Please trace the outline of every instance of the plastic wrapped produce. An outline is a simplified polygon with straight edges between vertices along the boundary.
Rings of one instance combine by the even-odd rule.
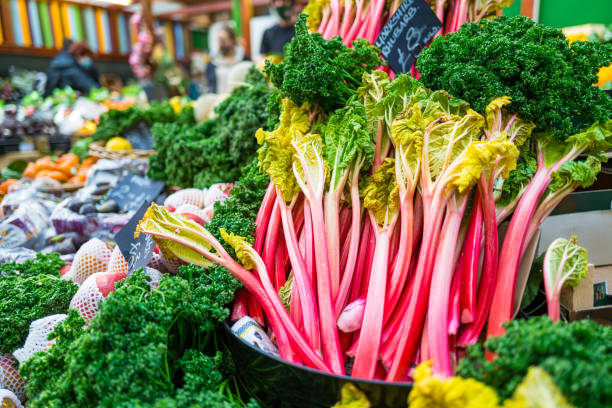
[[[52,227],[47,208],[38,201],[27,201],[22,203],[7,217],[0,222],[0,248],[7,248],[24,247],[36,249],[40,249],[44,242],[46,233],[52,233]]]
[[[75,255],[70,272],[62,278],[69,279],[75,283],[80,285],[90,276],[96,273],[106,272],[112,253],[106,244],[97,238],[90,240],[81,247]]]
[[[0,389],[0,405],[3,408],[23,408],[23,406],[16,395],[12,391],[5,389]]]
[[[18,349],[13,352],[14,357],[22,364],[30,358],[34,353],[47,350],[56,343],[56,339],[48,339],[50,333],[54,330],[58,323],[62,322],[67,318],[67,314],[55,314],[33,321],[30,325],[28,336],[23,347]]]
[[[207,191],[194,188],[187,188],[174,193],[167,197],[165,201],[164,200],[164,205],[173,211],[185,204],[189,204],[194,206],[198,208],[204,208],[206,203]]]
[[[36,257],[36,251],[29,249],[21,247],[17,247],[15,248],[4,248],[0,249],[0,265],[6,263],[14,262],[18,263],[22,263],[25,261]]]
[[[16,360],[11,354],[0,354],[0,389],[5,389],[10,391],[15,394],[20,401],[24,401],[26,396],[25,391],[25,381],[19,376],[17,367],[15,366]]]
[[[122,273],[127,274],[128,270],[128,264],[119,247],[115,247],[113,251],[110,259],[108,265],[108,272],[112,273],[116,273],[118,272]]]
[[[157,289],[159,286],[161,279],[163,275],[159,270],[149,267],[145,267],[143,271],[143,273],[151,278],[151,280],[149,284],[152,290]]]
[[[178,214],[185,216],[190,219],[202,225],[206,224],[206,223],[210,222],[210,218],[208,218],[204,211],[196,206],[191,204],[183,204],[177,208],[175,212]]]
[[[218,183],[210,186],[210,187],[207,191],[204,208],[210,206],[219,201],[222,202],[229,197],[231,189],[235,186],[231,183]]]
[[[99,309],[98,304],[103,299],[111,292],[115,289],[115,283],[126,277],[126,274],[121,272],[112,273],[106,272],[100,272],[89,276],[81,286],[71,301],[70,308],[76,309],[86,322],[88,324],[97,313]]]

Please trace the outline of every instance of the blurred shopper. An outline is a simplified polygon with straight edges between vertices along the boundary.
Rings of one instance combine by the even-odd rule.
[[[50,95],[55,88],[64,88],[68,86],[84,93],[89,93],[91,88],[99,87],[98,74],[96,70],[93,66],[93,53],[86,43],[82,42],[73,42],[70,40],[65,40],[61,51],[51,62],[50,66],[47,72],[47,81],[45,89],[45,96]]]
[[[271,7],[280,19],[278,23],[264,31],[260,50],[260,54],[265,55],[278,54],[283,55],[284,51],[283,47],[287,43],[295,36],[295,24],[297,20],[297,11],[295,5],[295,0],[272,0]]]
[[[232,86],[230,79],[230,73],[233,67],[239,63],[247,59],[244,49],[237,43],[235,31],[229,26],[225,25],[219,30],[218,37],[219,51],[217,55],[211,56],[211,60],[206,67],[205,74],[208,85],[208,91],[212,93],[217,93],[222,94],[231,92]]]

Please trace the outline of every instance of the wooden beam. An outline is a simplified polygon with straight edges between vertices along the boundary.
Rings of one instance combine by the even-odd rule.
[[[521,0],[521,3],[520,14],[526,16],[530,18],[534,18],[534,0]]]
[[[167,19],[183,15],[183,16],[190,15],[213,13],[223,11],[229,11],[232,7],[232,2],[227,0],[212,3],[198,4],[199,5],[185,7],[180,9],[156,15],[155,17],[161,19]],[[252,0],[252,7],[261,6],[269,5],[269,0]]]
[[[251,51],[250,47],[251,43],[250,36],[250,21],[253,16],[254,12],[253,7],[252,0],[240,0],[240,15],[241,21],[242,37],[244,41],[244,46],[246,54],[251,58]]]

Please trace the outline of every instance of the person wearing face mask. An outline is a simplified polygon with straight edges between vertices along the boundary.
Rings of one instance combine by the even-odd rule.
[[[52,61],[47,72],[47,80],[45,88],[45,96],[50,95],[56,87],[62,89],[68,86],[85,94],[89,93],[90,89],[99,87],[98,73],[93,64],[93,53],[86,43],[82,42],[74,42],[66,40],[61,51]]]
[[[228,25],[224,25],[218,32],[218,38],[219,52],[215,55],[211,55],[211,60],[207,65],[205,71],[205,75],[208,86],[208,92],[222,94],[230,93],[233,87],[231,79],[231,72],[235,67],[248,59],[243,48],[237,42],[236,35],[234,29]]]
[[[297,14],[295,8],[295,0],[272,0],[271,4],[273,11],[279,18],[279,22],[273,26],[265,30],[263,36],[260,49],[261,55],[269,55],[273,54],[284,55],[284,45],[292,39],[295,35],[295,24],[297,20]]]

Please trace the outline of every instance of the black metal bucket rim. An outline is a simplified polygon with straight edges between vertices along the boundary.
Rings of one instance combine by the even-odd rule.
[[[399,387],[413,387],[413,382],[392,382],[381,380],[367,380],[354,377],[323,372],[323,371],[310,367],[293,363],[271,354],[264,352],[238,336],[235,335],[227,321],[223,321],[223,325],[226,331],[244,345],[260,354],[277,362],[291,367],[295,369],[302,370],[310,373],[354,383],[357,384],[366,384],[387,385]]]

